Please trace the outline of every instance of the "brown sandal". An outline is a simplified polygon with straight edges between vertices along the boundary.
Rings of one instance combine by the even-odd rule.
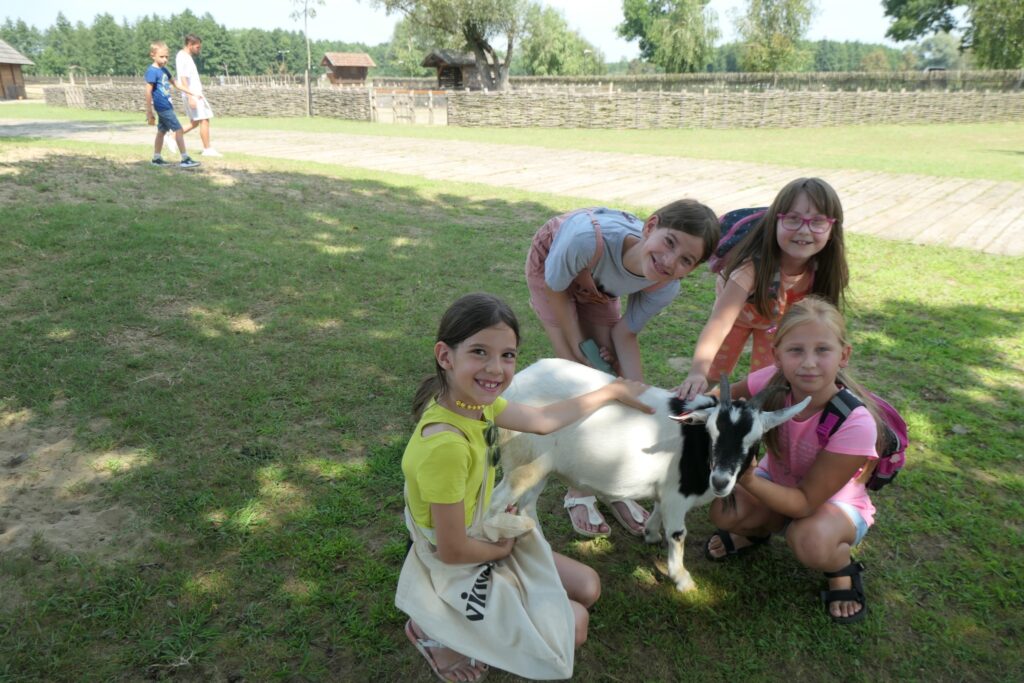
[[[441,668],[428,650],[435,649],[451,649],[435,640],[418,636],[413,627],[411,619],[406,622],[405,631],[408,638],[424,658],[437,678],[446,683],[460,683],[458,679],[449,678],[448,676],[457,669],[466,665],[475,670],[478,664],[474,658],[464,657],[446,667]],[[487,665],[480,663],[485,667],[483,673],[466,683],[476,683],[483,680],[489,672]]]

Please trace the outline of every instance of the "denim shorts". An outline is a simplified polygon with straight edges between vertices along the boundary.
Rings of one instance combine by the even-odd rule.
[[[862,540],[866,534],[869,528],[865,520],[859,510],[849,503],[838,501],[828,501],[846,514],[855,527],[855,538],[851,546],[857,546]],[[771,481],[771,478],[768,472],[759,468],[755,468],[755,475]],[[788,518],[779,533],[784,536],[789,524],[792,520]]]
[[[160,111],[156,112],[158,119],[158,130],[166,132],[168,131],[175,132],[182,129],[182,126],[172,108],[168,110]]]

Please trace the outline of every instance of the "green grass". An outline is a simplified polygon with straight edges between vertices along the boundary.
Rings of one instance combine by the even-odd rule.
[[[839,128],[724,130],[669,129],[663,130],[500,129],[386,125],[321,118],[218,118],[215,126],[256,131],[279,130],[388,136],[538,146],[548,148],[754,162],[810,169],[843,169],[1024,182],[1024,122],[901,126],[860,126]],[[141,115],[53,108],[35,103],[0,108],[0,118],[68,118],[139,123]]]
[[[432,336],[442,310],[461,293],[481,289],[501,294],[520,315],[524,333],[522,365],[549,353],[545,335],[530,312],[521,273],[524,248],[536,227],[577,200],[379,174],[311,163],[237,159],[193,173],[149,167],[133,149],[112,146],[0,140],[0,311],[0,440],[11,431],[11,415],[30,415],[33,430],[66,429],[80,453],[135,452],[106,480],[83,487],[82,515],[118,506],[133,511],[143,545],[121,560],[87,549],[69,554],[40,537],[28,549],[0,553],[0,599],[0,681],[182,680],[426,680],[427,669],[405,638],[392,596],[405,549],[399,460],[410,429],[409,402],[420,377],[431,371]],[[874,496],[879,520],[861,547],[871,611],[865,623],[849,629],[830,625],[816,597],[824,578],[801,568],[778,540],[741,562],[712,566],[699,551],[711,528],[703,510],[690,514],[687,562],[700,590],[683,597],[662,574],[664,549],[645,546],[618,530],[609,541],[582,542],[572,535],[556,489],[542,497],[543,526],[555,547],[596,567],[605,589],[591,622],[591,640],[578,654],[575,677],[580,681],[911,680],[1022,680],[1024,439],[1019,422],[1024,410],[1024,260],[850,235],[852,366],[860,379],[901,408],[912,429],[908,468],[895,484]],[[641,344],[649,380],[665,387],[680,381],[668,360],[688,355],[713,301],[712,282],[695,274],[672,309],[651,322]],[[0,501],[0,523],[23,511],[14,498]],[[490,680],[515,680],[495,671]]]

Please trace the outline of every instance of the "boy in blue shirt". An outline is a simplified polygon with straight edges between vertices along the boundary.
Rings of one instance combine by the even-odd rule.
[[[193,94],[174,83],[170,73],[165,67],[169,57],[167,44],[162,41],[151,42],[150,53],[153,63],[144,74],[147,85],[146,96],[146,104],[147,124],[154,125],[159,120],[154,147],[154,153],[151,164],[159,166],[170,165],[161,158],[164,135],[168,130],[174,132],[178,149],[181,155],[180,168],[196,168],[201,164],[193,159],[187,154],[182,127],[175,114],[170,97],[171,85],[189,95]]]

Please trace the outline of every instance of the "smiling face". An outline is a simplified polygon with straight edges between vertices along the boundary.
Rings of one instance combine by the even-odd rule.
[[[776,236],[782,255],[783,267],[801,267],[812,257],[823,249],[828,242],[830,235],[830,230],[820,234],[813,233],[805,221],[798,230],[788,230],[783,227],[781,219],[776,219]],[[824,215],[814,204],[806,192],[800,192],[785,214],[807,219]]]
[[[643,239],[640,244],[641,272],[646,279],[654,281],[663,281],[680,279],[694,270],[701,261],[705,244],[701,238],[681,231],[658,226],[658,219],[656,215],[648,220],[643,229]]]
[[[454,347],[442,342],[435,344],[435,358],[446,374],[448,390],[442,401],[446,407],[461,413],[479,415],[479,410],[467,412],[456,407],[455,400],[471,405],[490,405],[508,386],[514,377],[518,352],[516,334],[507,324],[500,323],[475,333]]]
[[[812,320],[798,325],[787,331],[774,347],[775,363],[790,384],[795,402],[807,397],[831,397],[839,370],[848,365],[852,347],[843,344],[832,328],[818,320]]]

